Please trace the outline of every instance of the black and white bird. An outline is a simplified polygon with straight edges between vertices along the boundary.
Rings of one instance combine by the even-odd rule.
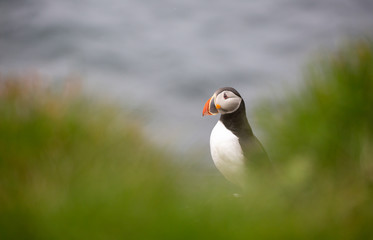
[[[230,181],[244,188],[247,182],[248,172],[251,166],[267,164],[269,160],[267,155],[258,139],[254,135],[246,116],[245,104],[240,94],[233,88],[229,87],[225,87],[217,90],[204,106],[202,116],[221,114],[221,117],[211,132],[210,141],[210,149],[213,161],[218,170]]]

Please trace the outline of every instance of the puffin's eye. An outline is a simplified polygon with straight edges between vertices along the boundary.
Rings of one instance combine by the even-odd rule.
[[[229,98],[228,97],[226,93],[225,92],[223,96],[224,98],[225,99]]]

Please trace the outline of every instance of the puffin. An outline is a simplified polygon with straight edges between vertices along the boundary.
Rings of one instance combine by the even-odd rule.
[[[203,109],[202,116],[222,114],[219,120],[213,129],[210,136],[210,150],[213,161],[216,167],[226,179],[242,188],[247,187],[249,174],[249,170],[259,166],[263,166],[269,164],[269,159],[267,154],[262,145],[255,135],[254,135],[246,116],[245,102],[237,90],[231,87],[224,87],[216,90],[212,97],[208,99]]]

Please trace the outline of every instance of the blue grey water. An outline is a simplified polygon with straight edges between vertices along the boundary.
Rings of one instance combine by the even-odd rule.
[[[347,39],[371,34],[373,29],[373,0],[264,0],[260,1],[238,0],[158,0],[82,0],[78,1],[70,0],[15,0],[0,2],[0,73],[24,72],[35,70],[49,78],[60,79],[72,74],[81,76],[87,89],[110,97],[143,117],[146,135],[161,146],[181,152],[199,152],[208,155],[209,135],[218,117],[201,117],[203,105],[216,89],[223,86],[233,86],[244,96],[248,110],[248,115],[255,131],[260,135],[252,108],[263,99],[269,99],[281,94],[285,87],[300,83],[302,66],[318,51],[334,48]]]

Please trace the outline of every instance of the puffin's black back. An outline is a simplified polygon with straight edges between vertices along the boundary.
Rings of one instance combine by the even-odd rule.
[[[253,136],[253,133],[246,116],[245,104],[243,100],[242,100],[240,105],[238,109],[235,112],[227,114],[222,114],[220,118],[220,121],[224,124],[226,128],[233,132],[239,139],[245,139],[250,137]]]

